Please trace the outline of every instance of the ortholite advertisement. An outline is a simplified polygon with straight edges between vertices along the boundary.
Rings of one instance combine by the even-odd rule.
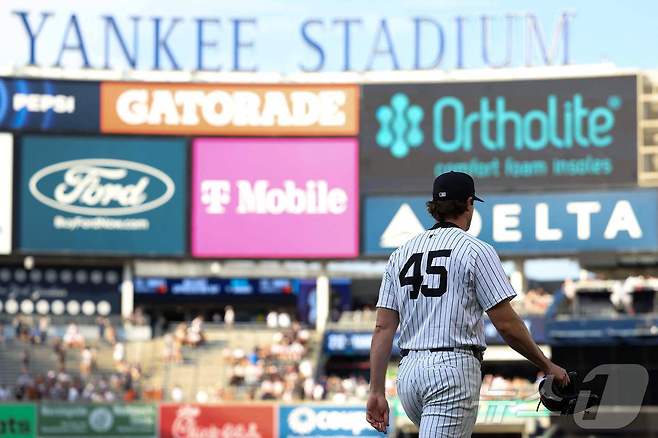
[[[129,436],[135,438],[150,438],[156,436],[156,426],[157,410],[156,405],[139,403],[107,405],[99,404],[63,404],[43,403],[38,406],[39,432],[39,437],[101,437],[108,438]]]
[[[20,197],[18,247],[24,251],[50,253],[154,254],[165,255],[182,255],[186,246],[186,232],[187,154],[184,140],[174,139],[27,136],[22,139],[20,151]]]
[[[590,186],[632,186],[637,184],[637,141],[636,76],[612,76],[587,78],[488,82],[448,82],[432,84],[378,84],[363,86],[360,144],[361,191],[368,194],[430,193],[431,181],[436,176],[450,170],[468,172],[485,191],[521,191],[530,189],[579,188]]]

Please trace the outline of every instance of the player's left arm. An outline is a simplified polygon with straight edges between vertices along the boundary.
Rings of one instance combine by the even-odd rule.
[[[397,311],[381,307],[377,309],[376,324],[372,339],[370,355],[370,393],[367,405],[367,412],[366,417],[369,423],[377,430],[381,432],[385,432],[389,421],[389,410],[385,395],[385,375],[392,348],[393,341],[399,322],[399,315]]]

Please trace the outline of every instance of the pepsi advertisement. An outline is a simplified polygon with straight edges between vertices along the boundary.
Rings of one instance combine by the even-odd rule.
[[[95,133],[99,132],[100,106],[100,89],[98,82],[42,80],[13,78],[0,78],[0,129],[15,131],[42,132],[74,132]]]
[[[35,253],[86,253],[115,255],[183,255],[186,249],[187,193],[187,157],[185,141],[180,139],[157,139],[81,137],[27,136],[22,139],[20,158],[18,246],[21,251]]]
[[[591,187],[633,186],[637,184],[637,76],[589,77],[591,78],[482,82],[448,82],[433,84],[376,84],[363,86],[360,138],[360,158],[361,192],[368,194],[389,194],[430,193],[433,177],[452,170],[469,173],[487,191],[520,191],[538,189],[544,190]]]

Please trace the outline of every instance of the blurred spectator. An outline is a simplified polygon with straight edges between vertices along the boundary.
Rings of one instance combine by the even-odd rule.
[[[172,334],[169,333],[164,336],[163,355],[164,360],[168,362],[178,363],[182,363],[182,357],[181,346],[179,342],[177,342]]]
[[[80,364],[80,373],[83,378],[88,378],[95,369],[95,354],[90,347],[85,347],[81,353]]]
[[[291,401],[311,397],[315,389],[312,377],[313,369],[312,362],[307,358],[308,350],[306,344],[309,339],[309,333],[296,323],[285,331],[273,333],[271,344],[261,345],[246,354],[241,348],[226,352],[225,359],[231,367],[230,384],[237,398],[244,396],[250,399]]]
[[[132,324],[137,326],[141,326],[148,325],[147,319],[141,307],[136,307],[128,319],[128,322]]]
[[[24,350],[21,357],[21,361],[23,368],[28,369],[29,369],[30,361],[30,354],[28,350]]]
[[[273,311],[271,311],[267,314],[266,319],[266,323],[267,327],[272,328],[276,328],[278,325],[278,316],[277,312]]]
[[[523,298],[524,309],[525,313],[534,314],[545,314],[547,310],[553,301],[553,297],[545,291],[541,286],[537,288],[528,290]]]
[[[290,327],[291,323],[291,319],[289,314],[286,312],[281,312],[278,316],[278,326],[282,328],[286,328]]]
[[[10,390],[4,385],[0,385],[0,401],[7,401],[11,399],[12,395]]]
[[[64,346],[67,348],[77,348],[81,349],[84,348],[85,340],[77,324],[72,321],[68,326],[65,333],[63,338]]]
[[[50,326],[50,318],[44,315],[39,318],[38,325],[38,330],[37,334],[39,343],[43,344],[46,343]]]
[[[6,341],[5,334],[5,323],[0,321],[0,346],[4,345]]]
[[[15,330],[15,337],[19,340],[25,342],[31,342],[31,329],[29,324],[25,318],[21,315],[19,315],[14,318],[13,323]]]
[[[109,319],[105,318],[104,321],[105,328],[104,331],[105,340],[111,345],[114,346],[117,342],[117,338],[116,331]]]
[[[119,342],[114,345],[113,352],[113,358],[115,365],[115,366],[125,360],[125,347],[123,343]]]
[[[203,344],[205,341],[205,336],[203,328],[203,316],[199,315],[193,319],[187,332],[187,344],[196,347]]]
[[[226,306],[224,314],[224,324],[228,326],[233,326],[235,319],[235,314],[234,310],[232,306]]]
[[[66,361],[66,353],[64,344],[62,339],[58,338],[57,337],[53,345],[53,351],[56,357],[56,360],[59,368],[64,368]]]
[[[105,330],[107,322],[107,319],[103,317],[99,316],[96,319],[96,324],[98,331],[98,337],[101,341],[105,340]]]

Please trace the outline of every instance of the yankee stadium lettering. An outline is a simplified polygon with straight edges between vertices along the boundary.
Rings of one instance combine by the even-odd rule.
[[[105,159],[84,159],[58,163],[44,168],[35,173],[30,180],[29,185],[30,192],[39,201],[53,208],[72,213],[91,215],[112,216],[139,213],[153,209],[167,202],[173,195],[175,187],[171,178],[159,170],[144,164],[121,160]],[[38,187],[45,179],[64,170],[63,181],[55,185],[51,198]],[[147,190],[154,180],[165,186],[162,195],[150,201]],[[126,182],[130,178],[131,182],[121,184],[122,180]],[[142,175],[135,180],[135,175]]]

